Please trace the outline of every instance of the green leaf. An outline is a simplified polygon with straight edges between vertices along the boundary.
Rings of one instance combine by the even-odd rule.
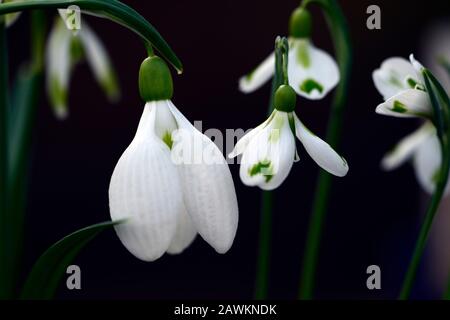
[[[126,27],[138,34],[144,41],[152,44],[160,53],[167,60],[176,68],[179,73],[183,72],[183,67],[179,59],[161,35],[146,19],[133,9],[119,1],[115,0],[30,0],[10,3],[0,4],[0,15],[20,11],[38,9],[64,9],[71,5],[76,5],[82,10],[95,15],[100,15]]]
[[[446,142],[450,142],[450,100],[445,90],[440,83],[432,73],[429,69],[424,69],[422,73],[424,77],[425,85],[430,98],[433,109],[434,123],[436,127],[438,135],[441,141],[446,140]]]
[[[58,285],[67,268],[75,258],[82,248],[87,244],[102,231],[124,221],[111,221],[97,224],[81,229],[65,237],[50,247],[42,254],[33,267],[27,279],[21,294],[21,299],[26,299],[35,300],[39,299],[44,300],[52,299],[58,287]]]

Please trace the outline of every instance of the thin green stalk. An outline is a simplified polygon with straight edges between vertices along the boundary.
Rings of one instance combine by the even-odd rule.
[[[349,83],[351,60],[351,42],[347,24],[342,11],[336,0],[307,0],[302,3],[303,8],[312,3],[318,4],[323,9],[334,44],[336,57],[340,68],[341,79],[336,91],[329,118],[326,140],[333,148],[337,148],[340,142],[344,112]],[[313,296],[320,245],[325,217],[327,212],[332,180],[332,176],[321,169],[317,183],[311,218],[308,229],[300,283],[299,299],[312,299]]]
[[[271,243],[272,208],[273,206],[273,193],[270,191],[263,191],[262,196],[261,221],[260,220],[259,250],[257,266],[255,293],[255,299],[260,300],[268,298],[268,285],[270,265]]]
[[[410,263],[404,280],[399,298],[401,300],[405,300],[409,298],[414,280],[419,266],[420,261],[425,249],[426,243],[432,224],[434,218],[444,193],[447,180],[447,178],[443,179],[440,179],[440,183],[438,184],[435,192],[433,195],[426,213],[425,218],[422,224],[418,239],[416,243]],[[449,173],[450,163],[449,150],[443,149],[443,159],[447,160],[443,163],[441,176],[447,177]]]
[[[257,265],[255,291],[255,299],[262,300],[268,298],[269,276],[270,272],[271,240],[272,213],[273,205],[273,191],[263,191],[262,197],[261,216],[259,236],[259,245]],[[287,59],[287,52],[281,52],[280,47],[281,45],[288,46],[286,38],[277,37],[275,44],[276,59],[275,64],[275,73],[272,82],[271,94],[268,109],[268,117],[274,111],[274,98],[275,92],[281,84],[283,84],[285,76],[287,75],[287,69],[285,70],[284,65]]]
[[[4,299],[9,297],[11,288],[8,277],[8,258],[7,253],[3,250],[3,244],[7,241],[8,231],[6,227],[8,211],[7,202],[8,193],[7,184],[7,176],[8,168],[7,169],[8,130],[8,58],[6,34],[6,28],[0,16],[0,102],[0,299]]]

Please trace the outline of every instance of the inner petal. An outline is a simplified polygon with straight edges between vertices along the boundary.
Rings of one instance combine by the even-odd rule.
[[[173,145],[172,133],[179,128],[176,121],[170,110],[166,101],[160,101],[156,103],[156,116],[155,133],[171,150]]]

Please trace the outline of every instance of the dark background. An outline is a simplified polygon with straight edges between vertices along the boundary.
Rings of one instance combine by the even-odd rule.
[[[382,99],[371,81],[371,73],[385,58],[396,55],[406,57],[414,51],[420,61],[420,37],[431,21],[450,17],[450,2],[429,0],[418,5],[410,1],[340,1],[350,24],[354,48],[353,70],[342,145],[337,150],[349,161],[350,171],[347,177],[335,180],[323,239],[318,272],[316,297],[329,299],[396,298],[417,235],[422,211],[420,191],[411,168],[408,164],[390,174],[379,170],[380,159],[399,139],[416,128],[417,122],[378,116],[373,110]],[[85,63],[75,69],[70,86],[70,118],[62,122],[55,120],[44,94],[40,103],[34,139],[25,246],[25,271],[29,270],[36,259],[47,247],[65,235],[84,226],[109,219],[107,189],[114,166],[134,135],[144,103],[139,98],[137,84],[138,67],[147,54],[139,38],[128,30],[107,20],[83,16],[101,37],[109,51],[120,79],[122,98],[117,105],[110,106]],[[299,1],[181,1],[136,1],[126,2],[150,21],[171,45],[185,66],[185,74],[174,77],[175,90],[174,103],[191,121],[203,120],[203,129],[251,128],[265,120],[270,85],[250,95],[243,95],[236,89],[239,77],[253,68],[272,50],[275,36],[286,35],[288,17]],[[259,189],[245,187],[238,178],[238,165],[231,165],[241,212],[239,226],[233,248],[226,255],[219,255],[200,238],[181,255],[164,257],[154,263],[145,263],[133,257],[122,245],[112,230],[103,233],[88,246],[75,261],[82,269],[82,291],[69,291],[62,285],[57,296],[64,299],[140,298],[145,299],[228,298],[233,299],[252,298],[254,285],[261,193]],[[304,244],[318,168],[299,145],[300,161],[280,188],[275,191],[270,298],[295,299],[297,292]],[[324,138],[331,95],[319,102],[299,98],[297,111],[313,131]],[[12,72],[28,57],[28,15],[24,15],[9,31],[11,68]],[[318,8],[313,10],[314,20],[313,40],[317,46],[332,51],[331,38]],[[430,269],[423,267],[413,295],[417,298],[436,298],[441,295],[429,283]],[[366,267],[372,264],[380,265],[382,272],[382,291],[369,291],[366,287]],[[366,28],[366,7],[378,3],[382,12],[382,30],[371,31]],[[49,12],[49,21],[53,20],[53,12]]]

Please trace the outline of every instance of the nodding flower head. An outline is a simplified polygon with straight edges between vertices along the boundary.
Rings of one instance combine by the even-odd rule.
[[[172,103],[173,87],[170,72],[164,61],[158,57],[154,56],[148,58],[142,63],[139,76],[140,93],[146,104],[134,139],[119,159],[112,175],[109,190],[110,217],[114,220],[128,219],[126,223],[116,226],[117,234],[124,245],[134,256],[146,261],[156,260],[166,252],[173,254],[181,252],[191,244],[197,233],[219,253],[225,253],[230,249],[236,233],[238,222],[238,205],[232,177],[225,159],[215,144],[195,128]]]

